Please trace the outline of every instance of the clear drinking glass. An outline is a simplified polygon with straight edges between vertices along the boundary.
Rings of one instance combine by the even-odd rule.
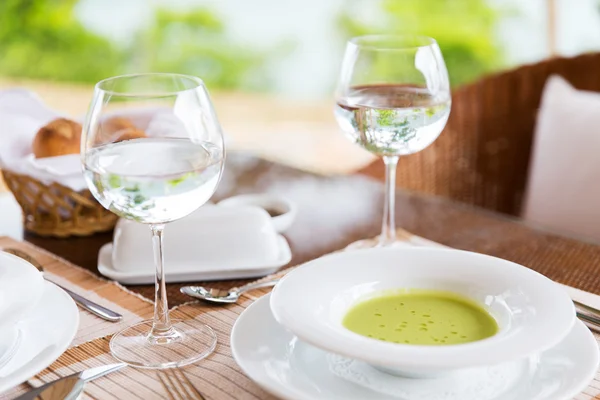
[[[383,226],[378,246],[394,245],[395,240],[395,175],[399,157],[421,151],[436,140],[446,124],[450,112],[451,100],[448,74],[441,52],[435,40],[429,37],[409,35],[402,36],[382,35],[371,35],[351,39],[347,44],[336,94],[335,116],[340,126],[348,138],[372,153],[383,158],[386,168],[386,191]]]
[[[212,329],[195,319],[185,320],[172,320],[169,316],[165,280],[163,250],[163,231],[165,224],[190,214],[206,202],[213,194],[221,178],[225,154],[222,132],[207,91],[202,81],[194,77],[175,74],[139,74],[109,78],[96,84],[93,97],[83,129],[81,155],[86,182],[95,198],[105,207],[121,217],[149,225],[151,233],[156,271],[154,318],[129,327],[113,336],[109,346],[114,357],[133,366],[148,368],[166,368],[183,366],[199,360],[210,354],[216,346],[216,337]],[[188,245],[193,245],[193,237]]]

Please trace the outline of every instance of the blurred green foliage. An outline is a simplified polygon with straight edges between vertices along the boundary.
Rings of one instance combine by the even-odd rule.
[[[200,76],[212,88],[242,88],[263,89],[268,86],[268,77],[261,67],[267,55],[235,44],[226,36],[222,22],[210,11],[202,9],[193,9],[182,12],[156,8],[153,22],[145,29],[139,32],[130,43],[120,46],[87,30],[76,18],[73,10],[78,0],[0,0],[0,75],[15,77],[93,83],[107,77],[130,72],[177,72]]]
[[[118,50],[105,39],[87,31],[76,19],[73,10],[76,0],[0,0],[0,74],[6,76],[86,82],[92,82],[117,73],[125,61],[124,53]]]
[[[449,72],[451,84],[455,86],[470,82],[488,73],[498,70],[504,65],[505,59],[503,51],[497,43],[495,36],[496,23],[504,16],[505,10],[496,9],[485,0],[381,0],[383,20],[373,26],[361,22],[362,16],[346,12],[341,15],[340,22],[343,31],[348,37],[376,33],[393,33],[422,34],[435,38],[440,46]]]
[[[109,76],[132,72],[177,72],[201,76],[211,88],[264,90],[273,87],[264,63],[276,55],[272,49],[263,51],[237,44],[228,37],[222,20],[208,9],[194,8],[183,11],[161,8],[154,10],[154,19],[125,44],[118,44],[87,30],[77,19],[73,9],[79,0],[0,0],[0,75],[15,77],[92,83]],[[502,16],[502,12],[493,8],[486,0],[379,0],[383,19],[373,26],[363,23],[363,15],[356,16],[344,11],[340,19],[343,32],[348,36],[385,32],[420,33],[436,38],[440,44],[454,85],[471,81],[486,73],[499,69],[503,64],[505,58],[494,37],[495,25]],[[368,8],[374,7],[371,0],[362,4]]]
[[[212,87],[231,89],[237,88],[252,89],[263,89],[268,86],[268,77],[261,67],[268,55],[234,43],[227,37],[222,23],[210,10],[196,9],[181,11],[173,11],[165,9],[156,10],[154,23],[147,29],[139,33],[133,42],[131,52],[134,56],[130,68],[135,71],[174,72],[197,75]]]

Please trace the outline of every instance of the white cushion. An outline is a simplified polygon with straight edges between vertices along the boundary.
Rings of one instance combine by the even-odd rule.
[[[551,75],[545,86],[536,126],[528,184],[522,218],[560,232],[573,234],[600,241],[600,93],[577,90],[561,77]]]

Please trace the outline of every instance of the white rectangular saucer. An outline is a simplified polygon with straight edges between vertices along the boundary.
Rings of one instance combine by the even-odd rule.
[[[271,260],[263,264],[249,265],[242,268],[230,268],[226,265],[203,265],[201,260],[198,261],[198,268],[193,270],[170,269],[167,262],[165,266],[166,283],[201,281],[256,278],[272,274],[285,265],[291,260],[291,251],[287,242],[283,236],[278,235],[277,239],[278,251],[279,256],[275,260]],[[154,267],[152,266],[146,270],[119,271],[113,268],[112,255],[113,243],[107,243],[100,250],[98,258],[98,269],[101,274],[108,278],[124,284],[134,285],[141,284],[150,284],[154,283],[155,275]]]

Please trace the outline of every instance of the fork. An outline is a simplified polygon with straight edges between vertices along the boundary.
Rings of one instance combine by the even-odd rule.
[[[159,371],[158,376],[161,383],[167,392],[170,400],[206,400],[204,396],[197,390],[189,379],[182,370],[175,368],[169,370]]]

